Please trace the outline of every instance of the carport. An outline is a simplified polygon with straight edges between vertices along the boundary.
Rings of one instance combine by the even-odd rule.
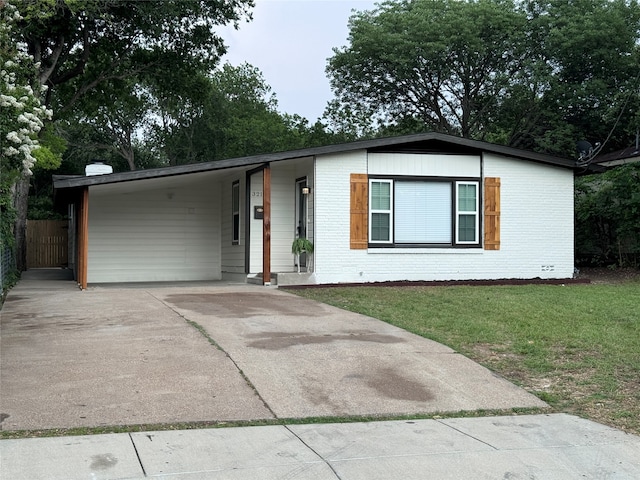
[[[116,282],[165,282],[233,279],[246,281],[247,275],[259,276],[261,283],[270,285],[272,271],[294,271],[291,243],[295,235],[299,212],[296,193],[300,185],[307,185],[313,159],[297,158],[295,162],[284,158],[274,166],[261,157],[140,171],[91,176],[53,177],[57,204],[68,208],[70,240],[69,264],[81,288],[86,289],[88,284]],[[272,197],[275,202],[275,216],[272,207]],[[272,180],[279,186],[272,188]]]

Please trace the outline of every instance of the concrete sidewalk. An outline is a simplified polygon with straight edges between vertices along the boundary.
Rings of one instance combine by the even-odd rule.
[[[89,436],[4,440],[0,441],[0,472],[3,479],[22,480],[104,480],[156,478],[182,480],[210,479],[214,480],[267,479],[363,480],[462,479],[542,479],[546,480],[623,479],[634,480],[640,478],[640,438],[590,421],[563,414],[336,424],[294,425],[112,434]]]

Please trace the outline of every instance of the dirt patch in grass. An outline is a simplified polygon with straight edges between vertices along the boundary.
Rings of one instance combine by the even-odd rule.
[[[468,349],[467,356],[546,401],[555,410],[577,415],[635,434],[640,434],[640,380],[630,372],[619,372],[616,376],[616,384],[605,390],[597,378],[598,374],[597,369],[583,365],[584,360],[597,357],[598,352],[573,352],[569,355],[558,349],[553,359],[554,368],[538,376],[527,369],[518,367],[522,364],[522,356],[509,352],[505,352],[505,345],[477,344]]]

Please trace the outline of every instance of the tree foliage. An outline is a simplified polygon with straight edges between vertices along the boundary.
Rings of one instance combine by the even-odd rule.
[[[58,131],[71,141],[68,125],[83,124],[85,132],[91,127],[94,131],[92,137],[100,137],[100,142],[89,145],[89,149],[107,150],[123,158],[130,169],[136,169],[136,132],[144,126],[150,103],[144,84],[150,79],[161,79],[169,95],[178,96],[186,78],[214,69],[225,49],[222,39],[215,34],[215,27],[231,23],[237,26],[241,20],[250,18],[251,0],[170,0],[159,2],[127,0],[18,0],[25,17],[18,27],[21,38],[39,66],[37,78],[39,83],[48,87],[44,102],[55,110]]]
[[[482,129],[486,113],[506,87],[511,73],[518,68],[522,53],[517,47],[522,38],[523,18],[515,13],[513,3],[509,1],[464,2],[444,0],[385,2],[374,12],[364,12],[354,15],[350,22],[350,47],[336,51],[328,66],[333,86],[344,102],[358,104],[385,122],[386,118],[396,121],[408,116],[418,118],[430,129],[466,137],[477,135]]]
[[[236,67],[226,64],[212,73],[189,79],[190,87],[185,90],[180,102],[176,104],[163,94],[160,86],[151,87],[152,96],[157,99],[156,117],[161,119],[153,128],[156,145],[162,148],[163,155],[171,165],[200,162],[294,149],[329,143],[337,138],[326,132],[322,124],[309,125],[308,121],[298,116],[282,114],[278,111],[276,98],[259,69],[246,63]],[[189,95],[194,91],[200,92],[197,96]]]
[[[37,137],[47,119],[51,117],[51,111],[46,109],[40,102],[40,86],[35,79],[37,72],[37,66],[22,44],[17,41],[15,26],[22,18],[15,6],[7,2],[0,1],[0,218],[0,252],[7,246],[15,246],[14,235],[16,184],[24,177],[30,176],[37,162],[40,161],[41,166],[55,167],[58,159],[53,152],[40,144]]]
[[[551,153],[573,155],[576,141],[582,138],[604,141],[614,127],[618,128],[608,147],[617,148],[632,118],[630,107],[640,105],[639,76],[640,5],[634,0],[529,0],[518,2],[507,0],[387,0],[372,11],[358,12],[351,17],[348,45],[335,51],[326,68],[336,97],[327,112],[329,119],[336,125],[352,125],[354,131],[380,130],[403,133],[431,130]]]
[[[222,40],[215,33],[215,27],[229,23],[235,24],[249,16],[249,9],[254,3],[250,0],[169,0],[158,2],[127,0],[23,0],[29,14],[21,29],[23,37],[36,61],[40,63],[39,82],[49,86],[47,104],[56,106],[56,115],[60,117],[85,95],[104,83],[115,80],[131,79],[143,73],[166,77],[191,71],[202,71],[213,67],[225,50]]]
[[[629,266],[640,267],[640,163],[633,163],[619,166],[600,175],[593,175],[579,178],[576,182],[576,254],[578,261],[587,264]]]
[[[250,16],[249,10],[253,5],[253,0],[166,0],[161,2],[128,0],[15,0],[17,8],[23,14],[16,25],[16,40],[24,46],[37,65],[36,86],[48,87],[41,102],[55,112],[56,130],[71,139],[64,127],[91,117],[94,127],[103,127],[102,136],[110,136],[115,150],[135,167],[133,129],[137,128],[135,115],[137,88],[143,77],[163,77],[168,85],[183,75],[207,71],[214,67],[225,50],[222,40],[214,33],[218,25],[235,24]],[[16,194],[13,205],[17,213],[14,231],[16,236],[18,267],[24,270],[26,261],[25,236],[29,182],[24,176],[16,184]],[[87,98],[94,95],[114,100],[99,106]]]

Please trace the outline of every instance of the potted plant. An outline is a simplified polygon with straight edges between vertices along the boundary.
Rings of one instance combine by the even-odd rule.
[[[292,246],[292,252],[297,258],[297,269],[300,274],[300,263],[299,258],[301,254],[306,253],[310,255],[313,253],[314,248],[312,242],[306,238],[302,237],[294,239]]]

